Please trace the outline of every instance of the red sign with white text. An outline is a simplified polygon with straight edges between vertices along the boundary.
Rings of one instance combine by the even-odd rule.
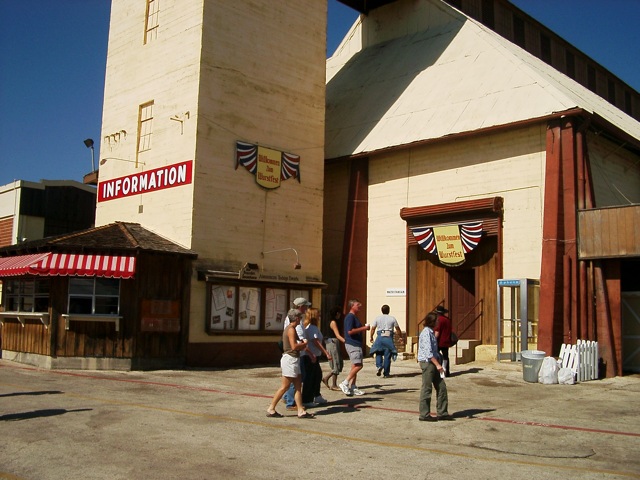
[[[98,202],[100,202],[152,192],[168,188],[176,187],[192,183],[192,160],[151,170],[145,171],[122,177],[100,181],[98,188]]]

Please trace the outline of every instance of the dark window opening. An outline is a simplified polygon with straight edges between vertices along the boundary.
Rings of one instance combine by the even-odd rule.
[[[626,92],[625,90],[625,100],[624,109],[627,114],[632,115],[633,113],[631,92],[627,90]]]
[[[552,61],[551,50],[551,41],[549,37],[542,32],[540,36],[541,48],[541,59],[550,65]]]
[[[565,56],[566,58],[566,74],[570,77],[574,79],[575,79],[575,58],[573,54],[571,52],[567,51]]]
[[[616,103],[616,92],[615,83],[612,79],[608,79],[608,99],[611,103],[615,105]]]
[[[587,87],[591,90],[595,92],[596,92],[596,71],[594,66],[588,64],[587,69]]]
[[[513,23],[514,43],[525,49],[525,24],[523,19],[519,17],[514,15],[513,18]]]
[[[482,12],[482,23],[488,27],[494,30],[495,24],[494,4],[493,0],[482,0],[482,6],[481,4]]]

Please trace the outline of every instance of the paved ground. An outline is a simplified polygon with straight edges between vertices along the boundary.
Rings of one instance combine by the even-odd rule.
[[[279,408],[286,418],[266,418],[265,410],[280,381],[277,366],[218,370],[131,372],[48,371],[0,360],[0,479],[46,480],[51,479],[213,479],[236,478],[275,479],[403,478],[410,479],[529,479],[578,478],[583,479],[640,478],[640,375],[581,383],[573,386],[525,383],[520,364],[500,363],[457,365],[447,383],[453,422],[419,423],[416,413],[421,374],[415,360],[399,361],[392,365],[392,379],[377,378],[372,360],[368,359],[358,381],[366,396],[346,398],[341,392],[323,392],[331,403],[311,410],[318,416],[312,420],[296,419],[296,413]]]

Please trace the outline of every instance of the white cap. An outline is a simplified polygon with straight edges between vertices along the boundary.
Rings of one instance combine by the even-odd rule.
[[[293,302],[293,303],[296,307],[307,306],[311,306],[312,304],[307,299],[302,297],[297,297]]]

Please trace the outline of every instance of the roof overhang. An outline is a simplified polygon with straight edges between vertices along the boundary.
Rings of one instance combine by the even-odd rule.
[[[613,124],[604,118],[598,115],[580,108],[574,108],[563,111],[557,112],[542,116],[500,125],[491,126],[471,131],[466,131],[435,138],[430,138],[399,145],[394,145],[384,148],[337,157],[324,159],[328,162],[338,162],[350,159],[365,158],[380,154],[422,147],[422,146],[458,140],[462,138],[469,138],[507,131],[536,124],[545,123],[554,120],[570,117],[581,117],[583,121],[583,128],[589,128],[600,135],[605,135],[609,140],[624,144],[624,146],[640,154],[640,139],[634,137]]]

